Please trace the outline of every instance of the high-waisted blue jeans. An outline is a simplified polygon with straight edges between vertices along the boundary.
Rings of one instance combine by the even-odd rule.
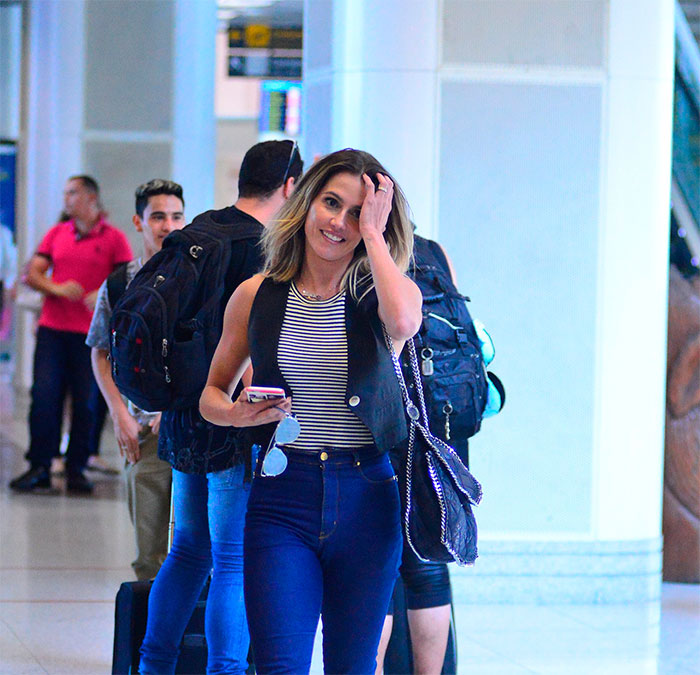
[[[149,598],[147,630],[141,650],[140,672],[145,675],[174,673],[182,636],[213,565],[213,574],[206,607],[205,626],[208,649],[207,673],[242,673],[246,672],[249,641],[243,598],[243,524],[251,484],[243,482],[245,467],[241,465],[227,470],[202,476],[173,471],[174,518],[175,526],[172,547],[155,580]]]
[[[329,673],[374,673],[378,642],[398,571],[402,546],[398,487],[388,455],[378,455],[374,446],[350,452],[330,449],[323,453],[305,454],[290,452],[288,468],[277,477],[261,477],[259,459],[252,487],[245,527],[245,599],[257,673],[308,673],[319,616],[323,619],[323,650],[325,671]]]

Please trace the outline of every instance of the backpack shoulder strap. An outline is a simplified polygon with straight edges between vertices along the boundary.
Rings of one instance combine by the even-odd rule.
[[[425,249],[430,253],[434,260],[447,275],[451,280],[451,271],[444,251],[440,245],[434,240],[424,240],[426,243]]]
[[[201,219],[192,223],[182,230],[177,232],[178,236],[191,243],[203,243],[214,240],[220,240],[233,242],[250,238],[259,238],[262,232],[261,226],[255,223],[247,222],[224,224],[217,223],[213,221],[208,221],[202,217]]]
[[[127,287],[127,267],[128,263],[123,263],[118,267],[108,276],[106,284],[108,300],[111,308],[114,309],[116,303],[124,293]]]

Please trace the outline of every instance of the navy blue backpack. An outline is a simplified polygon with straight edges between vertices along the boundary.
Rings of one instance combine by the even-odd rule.
[[[217,222],[223,212],[209,211],[198,216],[189,226],[168,235],[161,250],[146,263],[114,305],[110,328],[110,353],[113,379],[121,393],[142,409],[152,411],[187,408],[196,405],[206,381],[210,362],[220,337],[223,318],[222,299],[233,242],[249,239],[259,240],[260,225],[254,223],[236,224]]]
[[[474,322],[467,308],[468,297],[461,294],[452,282],[449,266],[441,247],[433,241],[415,235],[414,246],[414,263],[409,273],[421,290],[423,297],[423,323],[414,339],[419,362],[430,427],[433,434],[453,447],[467,464],[468,439],[479,431],[483,417],[500,411],[505,401],[505,392],[498,378],[486,370],[482,337],[491,342]],[[404,352],[402,363],[407,382],[411,382],[409,360]]]

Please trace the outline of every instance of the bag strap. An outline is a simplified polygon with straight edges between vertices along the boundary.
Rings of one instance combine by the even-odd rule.
[[[106,284],[107,288],[107,295],[110,307],[113,311],[116,303],[126,290],[127,286],[127,267],[128,263],[123,263],[108,276]]]
[[[391,357],[395,373],[401,389],[406,411],[411,423],[411,427],[416,426],[422,427],[421,431],[430,433],[429,428],[427,412],[415,345],[413,337],[406,341],[409,352],[409,358],[415,391],[417,392],[420,408],[417,408],[410,396],[399,360],[393,345],[393,341],[386,330],[386,327],[382,324],[383,332],[386,344]]]
[[[412,540],[410,529],[410,516],[412,508],[412,486],[416,430],[417,421],[420,416],[420,412],[413,403],[410,397],[403,373],[391,338],[386,330],[384,323],[382,321],[382,327],[385,340],[403,397],[406,413],[409,419],[409,435],[407,448],[405,474],[405,497],[403,519],[403,530],[407,542],[419,560],[426,562],[417,549]],[[413,337],[408,341],[413,343]]]
[[[438,264],[451,280],[451,271],[443,249],[435,240],[427,240],[427,247],[430,253]]]
[[[202,327],[202,319],[206,319],[208,315],[221,301],[221,296],[215,293],[214,292],[206,301],[194,314],[193,319],[196,322]]]

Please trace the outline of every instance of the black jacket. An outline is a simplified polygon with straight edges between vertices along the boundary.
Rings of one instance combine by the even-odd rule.
[[[379,450],[385,452],[406,438],[407,428],[401,394],[391,360],[384,340],[381,323],[377,313],[377,297],[372,290],[358,306],[348,295],[345,318],[348,348],[348,380],[346,398],[351,410],[369,429]],[[282,387],[293,396],[294,392],[285,381],[278,364],[277,351],[289,290],[289,283],[277,283],[265,278],[254,299],[249,322],[248,337],[254,371],[253,385]],[[274,424],[249,429],[251,440],[265,448],[275,428]]]

